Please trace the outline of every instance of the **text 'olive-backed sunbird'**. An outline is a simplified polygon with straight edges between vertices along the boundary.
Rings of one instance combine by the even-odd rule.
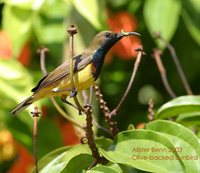
[[[105,56],[111,47],[121,39],[125,36],[136,35],[140,35],[135,32],[119,32],[103,31],[98,33],[91,42],[88,48],[81,54],[73,58],[74,72],[74,83],[77,91],[81,91],[86,89],[93,85],[95,81],[98,77],[101,71],[103,64]],[[57,67],[57,68],[41,79],[36,87],[32,89],[33,95],[29,97],[25,100],[16,106],[11,112],[14,116],[25,109],[34,102],[45,97],[57,96],[61,98],[69,96],[71,91],[70,76],[69,78],[70,68],[69,60],[66,60],[64,63]]]

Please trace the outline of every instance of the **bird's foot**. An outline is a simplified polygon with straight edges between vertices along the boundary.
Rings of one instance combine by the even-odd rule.
[[[79,110],[77,106],[73,104],[66,100],[66,97],[61,97],[61,101],[69,105],[78,110]]]
[[[66,96],[62,96],[64,97],[61,97],[61,101],[71,106],[79,111],[79,115],[82,115],[81,109],[80,111],[79,108],[75,105],[71,103],[68,101],[67,102]]]
[[[72,98],[76,96],[77,94],[77,90],[78,89],[74,88],[71,90],[70,97],[71,98]]]
[[[93,105],[89,104],[88,104],[84,105],[83,104],[83,108],[86,108],[84,109],[89,108],[91,111],[93,107]]]

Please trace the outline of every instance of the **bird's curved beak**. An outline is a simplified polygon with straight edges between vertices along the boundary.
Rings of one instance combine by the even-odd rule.
[[[124,32],[122,29],[122,31],[118,33],[117,38],[121,38],[125,36],[136,35],[137,36],[141,36],[139,33],[135,32]]]

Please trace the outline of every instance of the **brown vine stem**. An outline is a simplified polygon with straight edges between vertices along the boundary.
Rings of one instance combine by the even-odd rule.
[[[75,26],[73,25],[71,25],[67,30],[70,36],[69,44],[70,48],[70,60],[69,58],[70,66],[70,75],[71,91],[73,93],[71,93],[75,103],[79,110],[79,111],[83,112],[85,111],[83,107],[80,104],[76,96],[76,90],[74,82],[73,67],[74,50],[74,34],[78,33],[77,32],[77,30]]]
[[[151,56],[153,56],[155,60],[161,76],[162,81],[164,85],[164,86],[166,89],[169,95],[173,98],[177,97],[176,96],[169,84],[168,79],[167,81],[166,71],[161,60],[160,54],[161,56],[161,51],[158,49],[154,49],[153,51],[153,55]]]
[[[184,87],[187,94],[189,95],[193,95],[192,91],[185,75],[181,65],[179,61],[178,57],[174,48],[171,44],[164,39],[160,33],[158,33],[156,34],[157,38],[158,38],[163,41],[170,52],[172,58],[177,69],[179,75]]]
[[[70,36],[69,47],[70,45],[70,56],[71,54],[70,61],[70,81],[71,85],[72,93],[71,93],[75,103],[79,110],[79,111],[83,112],[86,116],[86,137],[88,141],[88,144],[92,153],[94,160],[93,162],[88,169],[89,169],[95,166],[96,164],[101,163],[105,163],[105,158],[101,157],[98,151],[98,149],[95,142],[94,137],[93,129],[92,128],[93,126],[92,121],[93,123],[92,114],[92,108],[89,104],[84,107],[81,106],[76,96],[76,90],[73,77],[73,66],[74,50],[74,46],[73,37],[77,32],[76,26],[72,25],[67,30]]]
[[[52,102],[54,106],[61,115],[70,122],[74,125],[82,129],[84,129],[84,127],[83,126],[78,123],[80,122],[78,122],[68,115],[67,115],[65,111],[61,108],[53,97],[50,97],[50,99]],[[43,74],[43,76],[46,76],[48,73],[46,69],[46,64],[45,62],[46,56],[45,56],[46,54],[49,50],[47,48],[43,47],[37,50],[37,51],[40,55],[40,64],[41,70]]]
[[[92,152],[92,155],[94,159],[92,163],[88,169],[90,169],[96,165],[96,164],[101,163],[103,164],[107,162],[107,160],[105,158],[101,157],[98,151],[98,147],[97,149],[94,139],[94,134],[92,129],[93,123],[92,125],[93,120],[91,114],[92,116],[92,109],[90,105],[88,105],[84,106],[85,109],[86,119],[87,125],[86,123],[86,128],[87,134],[86,132],[86,137],[88,140],[88,145],[89,145]]]
[[[123,96],[117,106],[111,113],[110,115],[111,117],[116,115],[119,111],[128,94],[129,93],[132,86],[137,72],[141,59],[142,55],[144,54],[143,49],[144,48],[140,47],[135,50],[139,53],[138,54],[136,60],[134,64],[134,69],[133,67],[132,75],[126,90]]]
[[[38,173],[38,163],[37,148],[37,119],[41,113],[42,112],[39,112],[37,107],[35,107],[33,112],[30,113],[33,115],[34,120],[33,133],[34,147],[34,153],[35,167],[35,172]]]

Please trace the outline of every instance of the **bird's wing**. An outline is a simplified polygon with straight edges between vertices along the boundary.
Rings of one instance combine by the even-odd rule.
[[[32,92],[36,92],[40,90],[40,89],[48,86],[69,75],[70,71],[70,67],[69,60],[66,60],[64,63],[59,66],[54,70],[47,75],[42,78],[38,83],[36,87],[31,90]],[[85,58],[82,57],[82,55],[79,55],[73,58],[74,62],[73,61],[74,67],[74,72],[81,70],[83,68],[92,61],[92,56],[89,56]]]

